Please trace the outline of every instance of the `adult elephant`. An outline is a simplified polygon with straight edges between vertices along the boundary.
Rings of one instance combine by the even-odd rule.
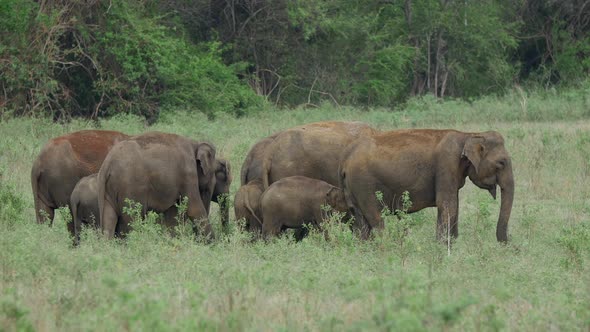
[[[208,213],[205,203],[210,200],[215,186],[215,173],[216,151],[214,146],[207,142],[200,142],[173,134],[158,132],[151,132],[135,136],[119,143],[112,148],[99,171],[98,179],[100,223],[103,234],[108,238],[114,237],[115,233],[123,235],[129,231],[130,216],[123,212],[126,198],[142,204],[144,215],[149,209],[164,214],[164,224],[170,228],[176,224],[177,209],[175,205],[181,197],[188,197],[187,217],[195,221],[196,231],[200,232],[206,237],[214,237],[208,218]],[[202,183],[208,184],[205,191]]]
[[[47,142],[32,165],[31,178],[35,210],[38,223],[44,223],[47,216],[53,225],[54,215],[54,210],[62,206],[69,206],[71,212],[70,200],[71,194],[79,180],[89,175],[97,173],[108,152],[117,143],[130,137],[118,131],[92,130],[82,130],[51,139]],[[68,226],[70,233],[74,236],[74,225],[72,221]]]
[[[309,148],[309,146],[303,147],[291,147],[293,136],[303,130],[313,129],[309,137],[319,133],[327,133],[334,132],[346,137],[344,144],[347,144],[350,140],[362,135],[369,133],[375,133],[376,130],[363,123],[359,122],[323,121],[294,127],[273,134],[258,141],[249,151],[242,165],[241,172],[241,186],[247,185],[250,181],[259,179],[262,180],[264,171],[263,168],[263,163],[268,148],[272,146],[273,154],[270,158],[281,158],[284,156],[279,156],[275,151],[281,147],[271,144],[280,136],[280,141],[276,144],[283,144],[287,143],[286,147],[293,151],[299,148]],[[337,148],[342,149],[342,143]]]
[[[438,207],[436,235],[441,241],[448,232],[454,237],[458,237],[458,190],[464,186],[466,177],[479,187],[488,191],[496,199],[496,185],[501,187],[501,204],[496,233],[497,240],[504,242],[508,240],[507,229],[512,207],[514,192],[514,183],[511,159],[504,145],[504,138],[497,132],[468,133],[451,130],[425,130],[402,130],[386,132],[357,140],[344,152],[339,173],[341,186],[345,191],[347,202],[355,217],[355,225],[361,232],[362,237],[366,238],[372,229],[381,229],[384,225],[380,214],[382,206],[375,196],[378,191],[383,194],[383,201],[394,209],[402,209],[401,197],[404,192],[408,190],[412,205],[409,212],[415,212],[427,207]]]
[[[264,188],[268,188],[270,184],[286,177],[299,175],[321,180],[333,185],[338,185],[338,170],[341,154],[352,141],[360,137],[376,134],[378,132],[363,122],[347,122],[329,121],[309,124],[286,130],[280,133],[266,146],[262,160],[262,178]]]

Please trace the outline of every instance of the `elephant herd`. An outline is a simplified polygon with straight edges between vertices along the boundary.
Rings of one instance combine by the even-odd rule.
[[[467,176],[476,186],[488,190],[495,199],[497,185],[501,190],[501,204],[496,233],[497,241],[508,241],[508,223],[512,207],[514,187],[511,159],[505,148],[503,137],[497,132],[466,133],[454,130],[413,129],[380,131],[360,122],[325,121],[298,126],[278,132],[257,142],[248,152],[240,172],[240,187],[235,195],[234,208],[236,220],[245,219],[245,229],[267,238],[279,234],[283,229],[294,228],[296,238],[301,239],[305,234],[304,225],[320,226],[325,217],[324,204],[353,217],[353,230],[365,240],[371,233],[384,227],[381,212],[384,204],[394,211],[402,208],[402,194],[407,191],[412,202],[409,213],[428,207],[438,207],[436,234],[438,239],[458,236],[458,191],[464,186]],[[208,217],[211,200],[220,204],[222,224],[227,226],[230,208],[223,197],[227,194],[232,180],[230,163],[218,157],[213,144],[167,133],[150,132],[134,136],[112,131],[85,130],[50,139],[33,164],[31,179],[38,222],[53,221],[54,209],[66,205],[70,207],[73,222],[67,225],[77,244],[82,224],[91,225],[99,228],[106,237],[123,236],[130,231],[130,216],[123,212],[128,199],[141,203],[144,214],[151,210],[163,214],[162,224],[172,230],[176,223],[178,202],[184,197],[188,198],[187,216],[192,220],[195,232],[209,238],[214,237]]]

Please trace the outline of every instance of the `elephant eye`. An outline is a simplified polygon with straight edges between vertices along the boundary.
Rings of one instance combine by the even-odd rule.
[[[505,159],[502,159],[497,162],[497,169],[502,169],[506,166],[507,162]]]

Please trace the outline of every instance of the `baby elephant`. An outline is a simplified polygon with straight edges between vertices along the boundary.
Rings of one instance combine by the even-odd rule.
[[[74,227],[74,244],[79,244],[81,228],[83,224],[98,228],[99,219],[98,196],[97,174],[92,174],[79,180],[72,193],[70,198],[70,202],[72,209],[71,214],[72,212]]]
[[[245,219],[246,223],[246,230],[256,233],[260,233],[262,229],[261,215],[260,208],[260,199],[264,189],[261,179],[255,179],[242,186],[241,186],[235,196],[234,203],[235,220]]]
[[[305,224],[319,226],[323,221],[325,213],[322,210],[322,205],[330,205],[334,210],[342,212],[347,212],[348,208],[345,200],[344,193],[341,189],[323,181],[302,176],[291,176],[279,180],[270,185],[263,194],[260,202],[263,219],[262,233],[265,238],[276,235],[282,230],[286,228],[301,228]]]

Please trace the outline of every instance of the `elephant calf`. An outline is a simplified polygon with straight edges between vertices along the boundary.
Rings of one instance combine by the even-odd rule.
[[[81,228],[82,224],[94,227],[98,227],[99,217],[97,174],[92,174],[81,179],[75,186],[70,199],[71,212],[73,217],[74,231],[74,243],[79,244]]]
[[[345,199],[344,193],[341,189],[321,180],[313,179],[302,176],[292,176],[278,180],[268,187],[261,197],[260,203],[263,219],[262,233],[265,238],[276,235],[283,229],[288,228],[301,228],[305,224],[309,224],[319,226],[324,218],[322,209],[322,205],[327,204],[337,211],[346,212],[348,209]]]
[[[245,219],[246,223],[246,229],[249,231],[259,233],[262,228],[262,221],[258,218],[261,216],[260,209],[260,199],[264,190],[261,179],[255,179],[240,187],[235,196],[234,205],[235,216],[236,220]]]

